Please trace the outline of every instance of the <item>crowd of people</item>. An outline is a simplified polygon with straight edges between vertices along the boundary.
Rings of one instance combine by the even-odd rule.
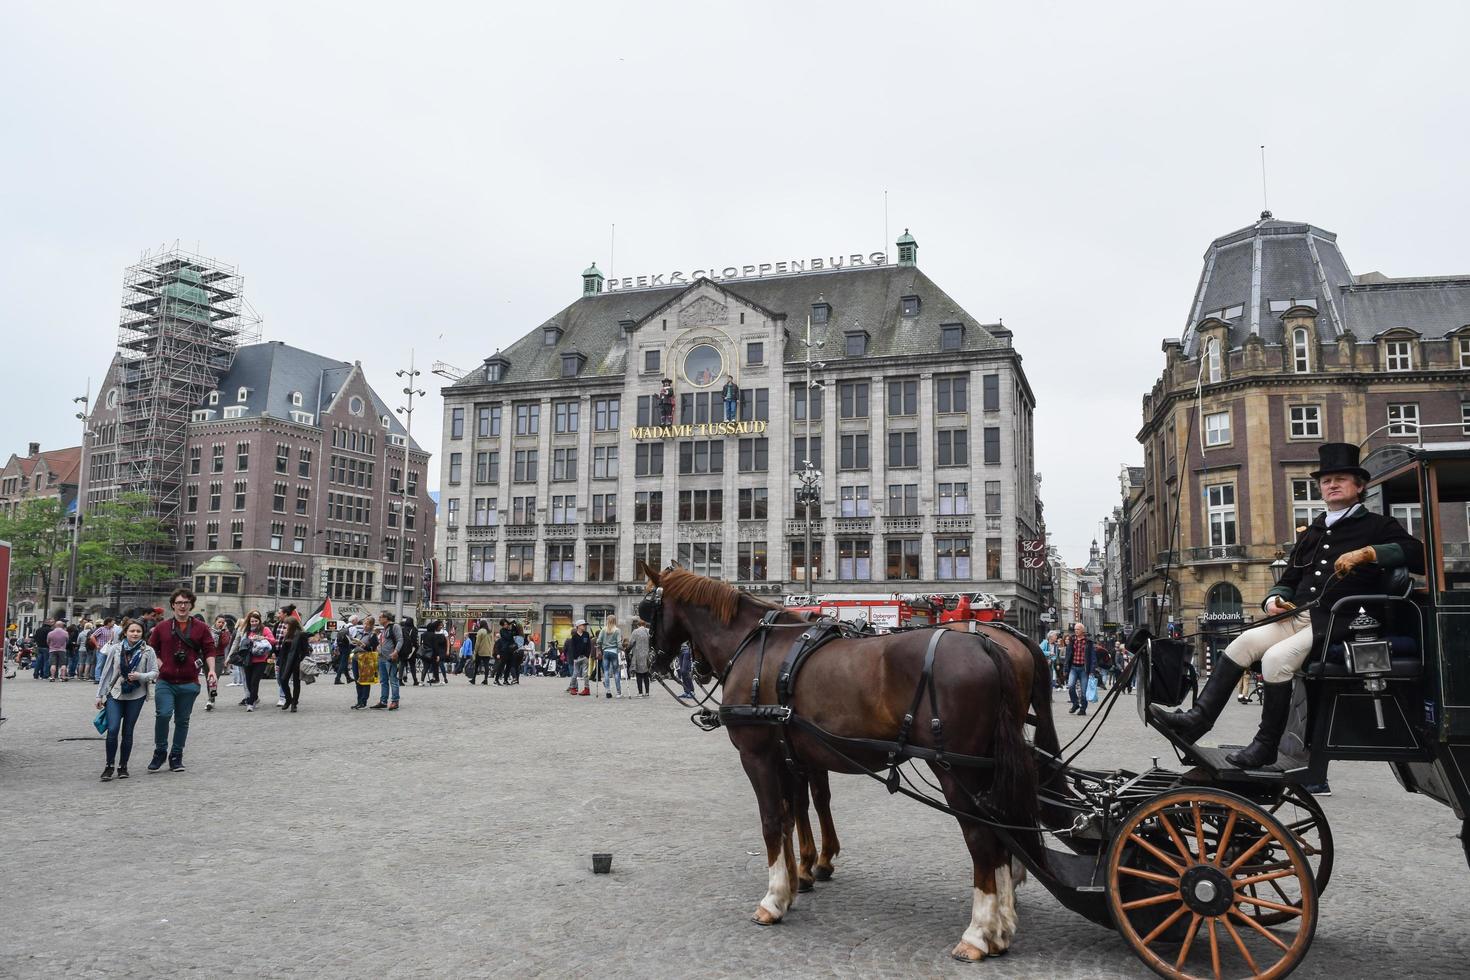
[[[1069,713],[1085,715],[1089,704],[1096,699],[1098,690],[1104,690],[1120,682],[1132,658],[1121,639],[1091,636],[1082,623],[1075,623],[1070,631],[1051,630],[1040,645],[1052,670],[1054,689],[1066,688],[1071,705]],[[1089,681],[1095,682],[1089,699]],[[1125,690],[1132,692],[1131,681]]]

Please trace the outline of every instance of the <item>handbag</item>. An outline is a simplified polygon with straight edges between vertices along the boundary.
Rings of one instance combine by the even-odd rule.
[[[105,735],[107,730],[107,712],[105,708],[99,709],[92,722],[99,734]]]

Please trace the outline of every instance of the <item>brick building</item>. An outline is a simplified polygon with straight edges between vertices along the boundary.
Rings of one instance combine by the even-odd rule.
[[[74,515],[77,504],[82,451],[80,446],[42,452],[39,443],[31,442],[25,457],[13,452],[0,471],[0,516],[11,516],[32,500],[57,499],[65,516]],[[45,610],[41,606],[46,590],[40,574],[24,579],[12,578],[10,599],[12,620],[22,632],[33,628]],[[53,610],[61,605],[55,598],[65,595],[68,566],[66,555],[61,555],[51,575],[50,588]]]
[[[1363,444],[1363,456],[1394,442],[1460,440],[1470,436],[1470,276],[1390,278],[1378,272],[1353,275],[1333,233],[1309,224],[1276,220],[1266,211],[1258,222],[1211,242],[1182,338],[1164,341],[1165,371],[1144,399],[1139,440],[1144,448],[1143,487],[1128,507],[1133,615],[1136,622],[1177,621],[1187,630],[1235,625],[1258,615],[1258,601],[1274,580],[1272,562],[1290,549],[1298,528],[1323,509],[1312,479],[1319,445],[1328,440]],[[1465,540],[1466,516],[1463,509],[1445,516],[1446,527]],[[1394,512],[1412,530],[1419,519],[1414,507],[1406,504]],[[1162,573],[1168,564],[1175,584],[1166,598]],[[1217,652],[1229,637],[1207,637],[1206,648]]]
[[[1019,566],[1018,541],[1037,537],[1032,435],[1034,398],[1007,327],[979,322],[916,266],[917,243],[905,234],[894,264],[882,253],[675,274],[607,283],[595,266],[583,274],[582,297],[443,392],[445,417],[441,459],[440,596],[455,604],[523,603],[558,637],[578,618],[629,614],[643,586],[634,561],[661,567],[672,562],[774,596],[803,590],[809,563],[815,592],[874,594],[976,591],[994,592],[1012,607],[1011,621],[1031,633],[1037,622],[1039,574]],[[808,458],[821,475],[808,560],[805,512],[797,494]],[[721,395],[727,380],[739,387],[734,421],[727,422]],[[806,388],[808,316],[811,323],[814,389]],[[665,378],[672,382],[668,416],[661,399]]]

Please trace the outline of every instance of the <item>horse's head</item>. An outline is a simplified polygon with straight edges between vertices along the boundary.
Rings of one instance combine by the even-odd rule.
[[[677,610],[665,610],[659,574],[640,559],[637,563],[638,571],[645,576],[648,582],[644,598],[638,604],[637,615],[648,627],[651,653],[650,669],[654,676],[670,676],[673,672],[673,665],[681,643],[688,639],[687,634],[678,622]]]

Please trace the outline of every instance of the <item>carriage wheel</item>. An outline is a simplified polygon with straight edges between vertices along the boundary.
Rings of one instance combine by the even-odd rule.
[[[1236,977],[1281,978],[1291,972],[1303,959],[1314,935],[1318,907],[1314,872],[1294,833],[1263,808],[1230,792],[1205,788],[1182,788],[1163,793],[1139,807],[1122,824],[1110,847],[1107,868],[1108,900],[1115,926],[1146,965],[1162,976],[1181,980],[1205,976],[1217,980]],[[1254,895],[1252,886],[1275,882],[1283,895]],[[1265,927],[1256,912],[1276,912],[1282,917],[1274,929]]]
[[[1320,805],[1311,794],[1295,786],[1290,786],[1283,792],[1282,798],[1267,811],[1294,834],[1313,871],[1318,897],[1322,895],[1330,878],[1333,865],[1334,844],[1329,824]],[[1275,879],[1245,887],[1251,896],[1284,902],[1290,898],[1275,883]],[[1292,914],[1261,907],[1253,907],[1255,920],[1264,925],[1277,925],[1290,920]]]

